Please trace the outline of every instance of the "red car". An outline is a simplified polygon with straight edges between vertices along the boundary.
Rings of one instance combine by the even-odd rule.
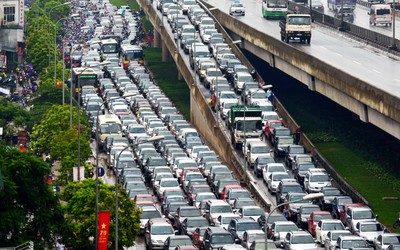
[[[228,185],[224,186],[224,187],[221,193],[220,194],[220,198],[221,200],[225,200],[227,194],[229,190],[229,189],[234,188],[242,189],[240,188],[242,188],[239,184],[235,184],[233,185]]]
[[[271,136],[275,128],[278,127],[285,126],[283,120],[268,120],[264,128],[264,133],[267,139],[271,138]]]
[[[316,226],[320,220],[325,219],[332,219],[332,216],[330,212],[326,211],[313,211],[307,220],[308,224],[308,230],[315,238],[315,230]]]

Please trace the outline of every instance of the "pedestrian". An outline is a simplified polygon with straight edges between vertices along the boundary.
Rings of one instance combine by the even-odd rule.
[[[216,112],[215,106],[216,104],[216,98],[215,94],[213,94],[210,99],[209,103],[213,112]]]
[[[288,205],[285,205],[283,210],[283,214],[285,218],[289,220],[291,216],[291,213]]]
[[[21,151],[22,152],[24,152],[25,154],[26,150],[26,149],[22,143],[21,145],[20,143],[19,148]]]
[[[296,130],[295,129],[294,138],[294,142],[295,144],[299,144],[301,135],[303,131],[302,130],[301,126],[298,126]]]
[[[266,97],[269,99],[272,93],[271,89],[269,87],[266,92]]]
[[[272,91],[271,91],[269,96],[268,99],[273,106],[274,104],[274,95]]]

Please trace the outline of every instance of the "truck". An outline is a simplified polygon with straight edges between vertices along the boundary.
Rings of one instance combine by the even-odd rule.
[[[237,150],[242,146],[246,139],[247,138],[256,138],[260,136],[262,129],[262,110],[260,106],[254,105],[234,105],[228,112],[226,122],[227,126],[229,129],[231,137],[231,141]]]
[[[335,12],[338,12],[341,8],[346,7],[346,8],[350,8],[353,10],[355,9],[356,5],[356,0],[328,0],[327,4],[329,9]]]
[[[285,41],[287,44],[291,40],[299,39],[301,42],[305,42],[310,45],[311,37],[311,14],[287,14],[283,20],[280,20],[279,25],[281,29],[280,34],[281,32],[281,41]]]

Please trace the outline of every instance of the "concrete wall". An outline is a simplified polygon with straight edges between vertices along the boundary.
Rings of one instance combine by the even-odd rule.
[[[254,54],[258,56],[275,67],[287,73],[307,85],[311,90],[315,90],[325,95],[344,107],[359,115],[362,121],[369,122],[400,139],[400,102],[399,98],[393,95],[375,87],[340,70],[331,66],[320,60],[278,40],[275,38],[263,33],[233,17],[217,9],[213,9],[213,13],[223,26],[242,39],[242,46]]]

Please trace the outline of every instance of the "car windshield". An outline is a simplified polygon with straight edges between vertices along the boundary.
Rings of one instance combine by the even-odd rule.
[[[238,81],[241,82],[252,82],[253,80],[252,76],[250,75],[241,75],[243,76],[238,76]]]
[[[383,229],[381,225],[382,224],[377,223],[375,224],[361,224],[361,231],[366,232],[376,232],[383,231]]]
[[[314,243],[314,241],[311,235],[307,234],[308,235],[299,235],[295,236],[292,238],[292,242],[290,243],[295,244],[310,244]]]
[[[146,133],[146,131],[144,127],[131,127],[129,131],[131,133]]]
[[[358,248],[366,248],[368,247],[365,241],[363,240],[343,240],[342,243],[342,247],[343,249]]]
[[[160,186],[165,187],[178,187],[179,185],[177,181],[178,180],[169,180],[167,181],[162,181],[160,185]]]
[[[268,168],[268,172],[276,172],[280,171],[278,172],[283,171],[284,173],[285,169],[283,166],[282,166],[272,166]]]
[[[334,230],[345,230],[345,229],[342,223],[338,222],[335,222],[331,223],[323,223],[322,227],[321,229],[325,231]]]
[[[156,211],[143,211],[140,216],[141,219],[146,219],[157,218],[161,218],[161,216],[160,212]]]
[[[304,154],[304,148],[302,147],[291,147],[290,149],[290,153],[293,154]],[[290,134],[290,131],[289,132]]]
[[[179,245],[180,246],[192,246],[193,244],[190,238],[185,238],[181,239],[183,238],[174,239],[170,238],[169,247],[175,247]]]
[[[275,232],[285,232],[294,231],[298,231],[298,229],[296,225],[294,224],[291,224],[287,225],[279,225],[275,227]]]
[[[244,213],[242,214],[245,216],[260,216],[264,214],[264,211],[260,208],[252,208],[250,209],[245,209]]]
[[[227,234],[212,234],[211,239],[211,243],[216,244],[233,244],[234,242],[233,238],[229,233]]]
[[[236,96],[236,94],[232,93],[221,93],[220,96],[220,98],[234,99],[238,98]]]
[[[188,228],[189,227],[205,227],[209,226],[209,224],[207,220],[206,219],[202,220],[197,219],[195,220],[188,220],[186,224]]]
[[[273,175],[273,181],[279,181],[283,179],[290,178],[288,174],[279,174],[277,175]]]
[[[268,153],[269,151],[268,147],[266,146],[260,146],[258,147],[253,147],[252,153],[259,154],[264,153]]]
[[[183,217],[194,217],[201,216],[200,210],[198,209],[185,209],[181,210],[180,216]]]
[[[342,205],[346,204],[351,203],[353,202],[351,198],[340,198],[342,199],[338,199],[337,203],[338,205]]]
[[[294,185],[296,186],[291,185],[289,186],[283,186],[282,189],[282,193],[297,192],[303,192],[303,190],[301,186],[299,185]]]
[[[262,233],[258,233],[254,234],[251,234],[248,236],[248,240],[246,240],[250,243],[257,240],[261,240],[265,238],[263,237],[266,236]]]
[[[250,199],[251,200],[247,200],[236,202],[235,205],[236,208],[240,208],[244,206],[249,206],[256,205],[254,200]]]
[[[312,175],[310,178],[310,182],[329,182],[329,176],[324,174],[325,175]]]
[[[318,214],[314,215],[314,222],[319,221],[325,219],[330,219],[333,217],[329,214]]]
[[[371,219],[375,218],[374,214],[369,210],[365,210],[367,211],[355,211],[353,215],[353,218],[356,219]]]
[[[300,164],[298,169],[300,170],[298,171],[308,171],[310,169],[315,168],[315,165],[313,164]]]
[[[174,234],[174,231],[171,225],[164,225],[162,226],[152,226],[152,230],[151,234],[154,235],[167,235]]]
[[[120,124],[112,123],[105,123],[100,125],[100,129],[101,133],[119,133],[121,130],[121,126]]]
[[[320,211],[319,207],[303,207],[302,209],[302,213],[309,214],[311,214],[311,212],[316,211]]]
[[[232,212],[230,206],[228,205],[224,205],[226,206],[217,206],[213,207],[212,212],[215,213],[230,213]]]
[[[399,244],[400,242],[400,236],[384,236],[383,239],[383,244],[387,245],[392,244]]]
[[[327,196],[337,196],[341,194],[340,190],[338,189],[327,189],[323,191],[324,195]]]
[[[230,196],[230,198],[231,200],[237,198],[251,198],[249,193],[246,191],[238,191],[236,192],[232,192]]]
[[[208,199],[215,199],[215,195],[209,194],[203,194],[205,195],[201,194],[198,194],[197,196],[196,194],[195,201],[200,201]]]
[[[237,217],[231,216],[233,217],[226,216],[228,217],[222,217],[221,220],[221,224],[229,224],[232,219]]]
[[[259,230],[260,229],[260,225],[256,222],[246,222],[244,223],[238,223],[237,226],[237,231],[256,230]]]
[[[290,138],[279,137],[279,139],[278,143],[282,145],[283,144],[293,144],[293,138],[289,137]]]

